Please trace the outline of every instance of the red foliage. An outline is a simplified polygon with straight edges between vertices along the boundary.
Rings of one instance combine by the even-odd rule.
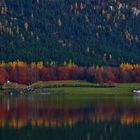
[[[0,86],[2,86],[8,79],[8,74],[5,69],[1,68],[0,69]]]
[[[25,67],[17,67],[11,70],[10,75],[10,79],[12,82],[16,82],[22,84],[30,84],[38,81],[39,80],[38,71],[37,69],[24,66]]]
[[[115,82],[115,76],[112,68],[105,68],[102,73],[103,82],[106,83],[111,83]]]
[[[10,73],[10,79],[12,82],[16,82],[22,84],[27,84],[29,81],[28,72],[29,74],[29,68],[27,67],[17,67],[13,69],[12,69]]]
[[[80,67],[73,65],[75,66],[70,67],[69,70],[69,79],[72,80],[84,80],[85,78],[85,73],[86,73],[84,68]]]
[[[31,67],[31,66],[24,63],[18,63],[18,65],[15,63],[13,63],[13,66],[1,67],[0,70],[0,82],[1,86],[8,78],[8,75],[9,73],[10,81],[19,83],[24,84],[31,84],[40,80],[43,81],[63,80],[86,80],[91,82],[100,83],[104,83],[123,82],[140,82],[140,65],[123,64],[119,67],[115,68],[111,67],[91,67],[89,68],[79,67],[75,65],[65,66],[58,66],[54,65],[50,67],[46,67],[42,66],[38,68],[39,67]]]
[[[43,67],[43,68],[39,70],[39,74],[41,82],[42,81],[48,81],[48,68]]]
[[[59,74],[57,75],[58,77],[57,76],[58,80],[69,80],[69,71],[68,67],[66,67],[62,66],[64,67],[59,67],[58,72],[59,70]]]

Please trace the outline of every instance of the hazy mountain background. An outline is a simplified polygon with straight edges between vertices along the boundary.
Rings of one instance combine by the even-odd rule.
[[[71,61],[79,65],[85,66],[98,65],[107,65],[116,66],[123,62],[136,63],[140,63],[140,9],[139,0],[0,0],[0,61],[11,61],[19,59],[27,62],[38,61],[42,61],[50,64],[54,63],[61,64]]]

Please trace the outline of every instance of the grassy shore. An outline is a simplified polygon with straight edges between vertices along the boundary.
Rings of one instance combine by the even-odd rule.
[[[32,88],[35,90],[30,93],[58,93],[75,94],[85,94],[102,95],[100,94],[109,95],[122,95],[131,94],[133,89],[137,89],[140,88],[140,83],[127,83],[113,84],[113,86],[108,85],[106,84],[100,85],[95,83],[91,83],[84,81],[59,81],[41,82],[42,81],[35,83],[31,85],[30,84],[30,88]],[[3,86],[3,90],[0,91],[0,93],[3,93],[11,90],[12,89],[23,89],[27,87],[26,85],[21,85],[13,83],[9,83],[11,84],[6,84]]]
[[[39,82],[32,85],[32,87],[45,87],[53,85],[52,86],[52,87],[48,87],[47,90],[50,91],[56,91],[65,93],[74,94],[78,93],[83,94],[128,94],[132,93],[133,88],[134,89],[136,89],[140,88],[140,83],[119,83],[113,84],[113,88],[112,86],[110,87],[100,87],[98,84],[86,82],[84,81],[56,81],[52,82],[53,81],[49,82]],[[68,87],[61,87],[61,85],[65,85]],[[75,85],[79,85],[79,87],[74,87]],[[53,86],[54,85],[57,86],[53,88]],[[43,90],[46,88],[42,89],[44,88],[41,89]],[[87,88],[86,86],[87,84]]]
[[[135,89],[140,88],[140,84],[136,84],[136,83],[134,84],[115,84],[114,83],[115,87],[98,87],[100,88],[92,87],[94,88],[90,87],[72,87],[56,88],[50,88],[47,90],[53,91],[57,90],[58,91],[62,91],[66,93],[74,93],[89,94],[128,94],[132,93],[133,89]]]

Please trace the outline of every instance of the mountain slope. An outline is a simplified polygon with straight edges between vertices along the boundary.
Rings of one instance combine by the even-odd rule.
[[[12,61],[18,59],[28,62],[35,61],[42,61],[51,63],[53,61],[59,64],[70,61],[70,60],[79,65],[83,65],[87,66],[95,64],[96,65],[111,65],[115,66],[123,62],[136,63],[140,63],[140,17],[140,11],[136,2],[136,0],[133,4],[131,0],[85,0],[52,0],[54,1],[46,0],[17,0],[2,0],[0,3],[0,60],[8,61]]]

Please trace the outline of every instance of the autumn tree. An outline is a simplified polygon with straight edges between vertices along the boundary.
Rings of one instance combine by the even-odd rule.
[[[111,67],[107,68],[104,68],[103,72],[102,73],[102,78],[104,83],[113,83],[115,80],[115,76],[113,70],[113,68],[109,68]]]
[[[8,73],[6,72],[7,71],[2,68],[0,68],[0,88],[2,88],[2,86],[8,79]]]

